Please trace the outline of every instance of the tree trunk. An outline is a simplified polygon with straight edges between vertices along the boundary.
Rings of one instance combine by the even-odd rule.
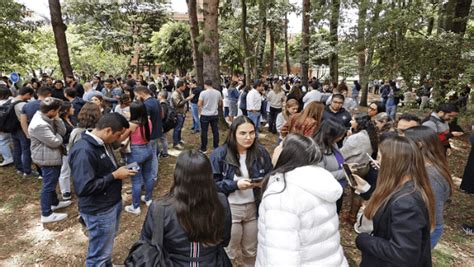
[[[192,46],[193,56],[193,61],[196,74],[197,85],[203,88],[204,84],[203,71],[203,56],[199,49],[198,37],[199,35],[199,27],[197,15],[197,11],[196,0],[187,0],[189,17],[190,33]]]
[[[284,37],[285,55],[285,59],[287,75],[290,75],[291,71],[290,64],[289,56],[288,37],[288,22],[289,22],[287,17],[288,15],[287,11],[285,14],[285,20],[284,33]]]
[[[255,74],[255,78],[261,78],[263,72],[264,60],[264,54],[266,38],[266,20],[267,22],[266,16],[267,12],[266,11],[267,7],[266,6],[266,2],[269,0],[259,0],[258,3],[259,12],[259,16],[260,22],[259,20],[258,32],[259,30],[258,36],[256,52],[256,58],[255,67],[256,65]]]
[[[373,78],[370,73],[372,66],[373,56],[374,54],[375,44],[378,40],[373,39],[376,34],[373,29],[373,24],[374,26],[377,22],[379,18],[382,6],[383,0],[377,0],[376,6],[375,6],[370,26],[367,32],[367,36],[366,40],[368,40],[367,51],[367,57],[365,65],[365,72],[367,79],[371,79]],[[363,104],[367,104],[368,90],[366,92],[362,91],[361,101],[361,105]]]
[[[214,88],[220,88],[219,58],[219,46],[218,23],[218,10],[219,0],[206,0],[203,2],[204,22],[204,47],[205,45],[203,56],[203,74],[205,80],[212,80]]]
[[[308,63],[309,59],[309,49],[310,29],[309,20],[310,4],[310,0],[303,0],[303,4],[302,25],[302,30],[301,53],[301,79],[302,85],[308,88],[308,71],[309,67]]]
[[[365,36],[368,2],[368,0],[359,0],[359,12],[358,23],[357,30],[358,28],[357,37],[357,45],[358,63],[359,81],[361,88],[362,94],[360,104],[362,106],[367,106],[368,86],[368,82],[366,68],[366,49]]]
[[[246,86],[251,84],[251,73],[250,58],[251,58],[248,41],[247,34],[247,26],[246,28],[247,20],[247,9],[246,0],[241,0],[241,7],[242,11],[241,18],[241,36],[243,44],[244,50],[244,68]]]
[[[334,51],[330,54],[329,59],[330,71],[330,75],[333,82],[338,82],[338,55],[336,50],[336,46],[338,42],[338,34],[337,36],[339,22],[340,12],[340,0],[332,0],[331,6],[330,29],[330,45]]]
[[[74,74],[73,72],[69,57],[68,46],[66,36],[66,32],[65,34],[67,28],[63,21],[61,11],[60,0],[49,0],[49,6],[52,26],[54,34],[56,47],[59,60],[59,64],[61,68],[63,74],[63,78],[66,79],[66,76]]]
[[[269,29],[270,45],[270,49],[269,66],[269,74],[271,74],[273,75],[274,70],[275,52],[275,41],[274,34],[272,29]]]

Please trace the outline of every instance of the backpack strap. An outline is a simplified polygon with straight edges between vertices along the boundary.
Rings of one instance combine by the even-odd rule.
[[[153,245],[158,245],[161,247],[163,246],[164,228],[164,214],[165,208],[162,202],[160,201],[156,201],[155,204],[155,208],[152,215],[154,219],[155,225],[154,230],[152,236],[152,241],[151,241]]]

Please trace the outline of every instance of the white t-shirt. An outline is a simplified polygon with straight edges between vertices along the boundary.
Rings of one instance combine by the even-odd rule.
[[[213,116],[218,115],[218,110],[219,104],[222,100],[222,97],[220,92],[215,89],[211,88],[213,89],[207,89],[201,92],[199,96],[199,100],[202,100],[202,106],[201,115],[208,116]]]
[[[247,95],[246,99],[247,105],[247,110],[255,110],[260,111],[262,102],[262,97],[260,93],[255,89],[251,89]]]
[[[251,203],[255,201],[255,198],[253,193],[253,189],[247,189],[243,190],[237,190],[232,193],[228,195],[228,200],[230,204],[244,204]],[[249,179],[249,173],[246,164],[246,154],[242,154],[239,158],[240,168],[242,176],[239,176],[235,175],[234,177],[234,181],[237,181],[243,179]]]
[[[228,89],[224,87],[222,90],[223,98],[223,106],[225,107],[229,107],[228,91]]]

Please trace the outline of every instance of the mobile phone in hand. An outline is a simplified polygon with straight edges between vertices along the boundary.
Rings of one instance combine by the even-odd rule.
[[[369,155],[371,154],[366,153],[367,156],[373,165],[378,169],[380,169],[380,165]]]
[[[140,169],[140,167],[137,162],[132,162],[134,163],[131,163],[127,165],[127,169],[135,171],[139,171]]]
[[[259,183],[263,181],[263,177],[260,177],[256,178],[251,178],[251,181],[249,182],[254,183]]]
[[[353,187],[357,185],[357,183],[355,179],[352,174],[352,172],[348,164],[344,163],[342,165],[344,172],[346,178],[350,186]]]

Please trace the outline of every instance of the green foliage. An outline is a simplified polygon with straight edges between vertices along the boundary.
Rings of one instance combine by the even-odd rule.
[[[163,70],[174,72],[177,68],[182,72],[193,68],[191,41],[188,24],[180,22],[169,22],[162,26],[159,32],[155,32],[152,34],[151,43],[152,51],[160,63]],[[184,76],[184,73],[180,74]]]
[[[27,35],[22,33],[25,31],[33,31],[37,25],[37,23],[25,20],[27,13],[25,6],[13,0],[2,0],[0,3],[0,57],[2,59],[0,62],[0,71],[9,71],[14,70],[11,64],[18,64],[26,62],[28,59],[24,57],[22,44],[27,41]]]
[[[65,0],[65,6],[67,21],[76,25],[74,31],[88,37],[83,41],[90,45],[99,44],[104,50],[108,50],[112,49],[115,53],[124,54],[131,54],[137,44],[146,44],[150,42],[150,38],[153,31],[158,31],[163,24],[167,19],[167,15],[166,11],[169,7],[165,3],[166,1],[153,0],[141,1],[111,1],[91,0],[87,1],[77,0]]]

